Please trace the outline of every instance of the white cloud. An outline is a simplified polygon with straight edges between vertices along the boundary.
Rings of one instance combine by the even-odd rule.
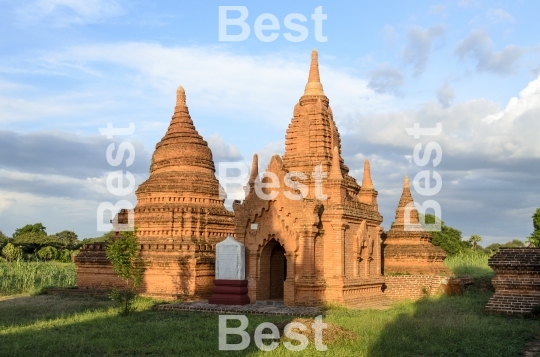
[[[514,22],[515,18],[511,15],[502,9],[492,9],[488,10],[486,15],[488,19],[489,19],[495,22]]]
[[[474,58],[477,62],[477,69],[480,71],[487,71],[499,74],[508,74],[516,71],[518,67],[518,61],[522,55],[526,53],[526,49],[515,45],[509,45],[499,52],[493,51],[493,42],[486,32],[480,29],[475,29],[463,40],[456,47],[455,52],[462,60],[467,57]]]
[[[489,160],[500,162],[510,159],[540,159],[540,147],[537,143],[537,136],[540,131],[540,77],[530,83],[520,92],[519,97],[511,98],[505,110],[500,111],[498,104],[484,99],[473,100],[455,104],[446,108],[436,103],[425,103],[420,110],[394,111],[381,114],[367,115],[360,114],[347,120],[345,127],[352,132],[356,131],[362,140],[366,140],[374,144],[413,148],[417,141],[406,133],[405,128],[412,128],[415,123],[419,123],[424,127],[433,127],[437,122],[441,122],[443,127],[443,133],[435,138],[428,138],[427,141],[435,140],[443,146],[445,152],[454,155],[472,155]]]
[[[423,73],[432,50],[432,44],[435,39],[444,35],[446,29],[444,25],[438,25],[427,28],[416,26],[412,28],[408,31],[408,44],[405,48],[402,55],[405,62],[413,64],[415,70],[413,75],[417,76]]]
[[[455,97],[454,90],[448,83],[446,83],[440,87],[437,92],[437,97],[439,101],[443,106],[448,107]]]
[[[519,93],[519,97],[512,97],[509,101],[504,110],[500,111],[497,113],[486,116],[482,121],[491,124],[499,122],[501,126],[509,127],[520,125],[519,121],[527,117],[527,114],[540,110],[540,75],[538,78],[532,81]],[[534,130],[536,126],[534,124],[532,119],[531,122],[527,122],[526,124],[531,124],[530,130]],[[521,136],[528,134],[524,132],[522,133],[515,133]],[[526,126],[522,128],[526,131]]]
[[[368,73],[370,80],[367,86],[372,89],[378,93],[398,93],[398,88],[404,84],[404,80],[403,76],[399,70],[390,66],[386,64],[383,64],[376,69],[369,72]]]
[[[235,145],[225,144],[223,138],[217,133],[215,133],[205,138],[211,150],[213,155],[213,159],[216,165],[221,161],[238,161],[243,158],[238,149]]]
[[[62,52],[44,55],[35,65],[53,67],[60,71],[63,67],[66,72],[72,71],[75,65],[92,71],[106,63],[120,66],[121,71],[109,75],[122,76],[127,70],[126,81],[123,85],[131,91],[140,91],[147,96],[163,97],[175,92],[178,85],[183,85],[186,90],[188,105],[206,114],[221,118],[225,116],[235,120],[242,118],[253,118],[284,127],[288,124],[294,103],[302,94],[307,78],[309,66],[309,54],[276,54],[268,56],[251,56],[234,54],[221,48],[203,47],[168,47],[151,43],[116,43],[74,47]],[[345,115],[354,108],[361,107],[366,111],[383,110],[392,96],[377,94],[367,86],[367,81],[354,76],[346,70],[332,68],[325,60],[324,53],[319,56],[321,79],[325,92],[332,100],[331,104],[336,116]],[[115,79],[116,93],[122,89]],[[109,74],[101,72],[99,75],[107,79]]]
[[[398,37],[398,35],[393,26],[386,24],[383,29],[383,35],[384,41],[387,45],[391,47],[394,43],[395,41]]]
[[[112,0],[86,0],[82,1],[76,0],[37,0],[22,6],[16,11],[23,25],[33,24],[37,22],[45,22],[55,27],[65,27],[73,25],[79,25],[97,23],[102,21],[107,18],[120,15],[124,12],[118,1]]]
[[[432,5],[430,8],[430,14],[440,14],[444,12],[445,8],[445,6],[441,4],[436,4],[438,5]]]

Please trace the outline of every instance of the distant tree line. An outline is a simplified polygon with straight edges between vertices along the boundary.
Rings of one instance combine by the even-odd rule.
[[[445,224],[440,218],[430,214],[425,214],[425,224],[433,224],[436,222],[441,222],[441,230],[430,232],[433,236],[432,244],[439,246],[450,256],[457,254],[470,252],[472,251],[492,255],[498,252],[501,247],[515,247],[517,248],[526,246],[525,242],[518,239],[505,243],[494,243],[484,247],[481,246],[482,237],[476,234],[472,235],[466,240],[463,239],[461,231]],[[531,240],[537,239],[536,246],[540,246],[540,207],[533,216],[533,220],[536,234],[534,233],[525,240],[530,244]],[[537,238],[531,239],[532,235]]]
[[[101,241],[106,241],[113,233],[109,232],[99,237],[80,240],[75,232],[66,230],[50,235],[46,231],[46,227],[41,223],[28,224],[23,227],[16,229],[11,238],[7,236],[0,230],[0,260],[15,261],[20,259],[25,260],[35,260],[46,261],[55,260],[63,262],[71,262],[73,258],[78,252],[80,247],[84,244]]]

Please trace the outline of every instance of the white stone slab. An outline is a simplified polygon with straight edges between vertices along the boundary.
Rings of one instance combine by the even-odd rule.
[[[216,253],[215,276],[216,279],[227,280],[245,280],[245,249],[244,245],[236,240],[231,236],[229,236],[221,242],[216,244]]]

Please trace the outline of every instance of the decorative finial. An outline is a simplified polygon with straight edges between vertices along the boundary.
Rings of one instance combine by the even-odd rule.
[[[410,191],[409,180],[407,176],[405,176],[402,194],[396,212],[396,217],[395,224],[402,224],[407,223],[418,224],[418,213],[414,205],[414,201]],[[409,216],[408,220],[405,220],[405,216],[408,214]]]
[[[254,154],[252,162],[250,178],[249,179],[249,184],[254,184],[257,177],[259,173],[258,170],[258,155],[256,154]]]
[[[339,151],[337,146],[334,146],[332,157],[332,165],[328,178],[331,179],[343,179],[343,178],[340,165],[340,160]]]
[[[184,88],[181,86],[180,85],[177,89],[177,98],[176,105],[179,106],[185,106],[186,104],[186,97]]]
[[[374,188],[373,183],[371,177],[370,168],[370,164],[368,159],[365,159],[364,164],[364,173],[362,183],[362,189],[372,189]]]
[[[320,78],[318,64],[318,53],[316,49],[313,49],[311,56],[310,73],[309,71],[308,82],[320,82]]]
[[[322,83],[321,85],[320,81],[319,71],[318,64],[318,53],[316,49],[313,49],[311,56],[311,61],[307,86],[306,84],[304,95],[324,95]]]

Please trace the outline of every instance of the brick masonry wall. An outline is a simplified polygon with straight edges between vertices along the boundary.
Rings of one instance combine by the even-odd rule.
[[[511,315],[521,315],[530,313],[535,307],[540,305],[540,249],[530,248],[502,248],[499,252],[489,259],[488,263],[495,272],[495,276],[492,280],[492,284],[495,289],[495,293],[488,302],[485,308],[486,312],[491,313],[501,313]]]
[[[385,276],[384,294],[391,300],[396,300],[409,299],[416,300],[423,297],[437,294],[442,283],[445,278],[440,276],[426,275],[405,275],[403,276]]]

